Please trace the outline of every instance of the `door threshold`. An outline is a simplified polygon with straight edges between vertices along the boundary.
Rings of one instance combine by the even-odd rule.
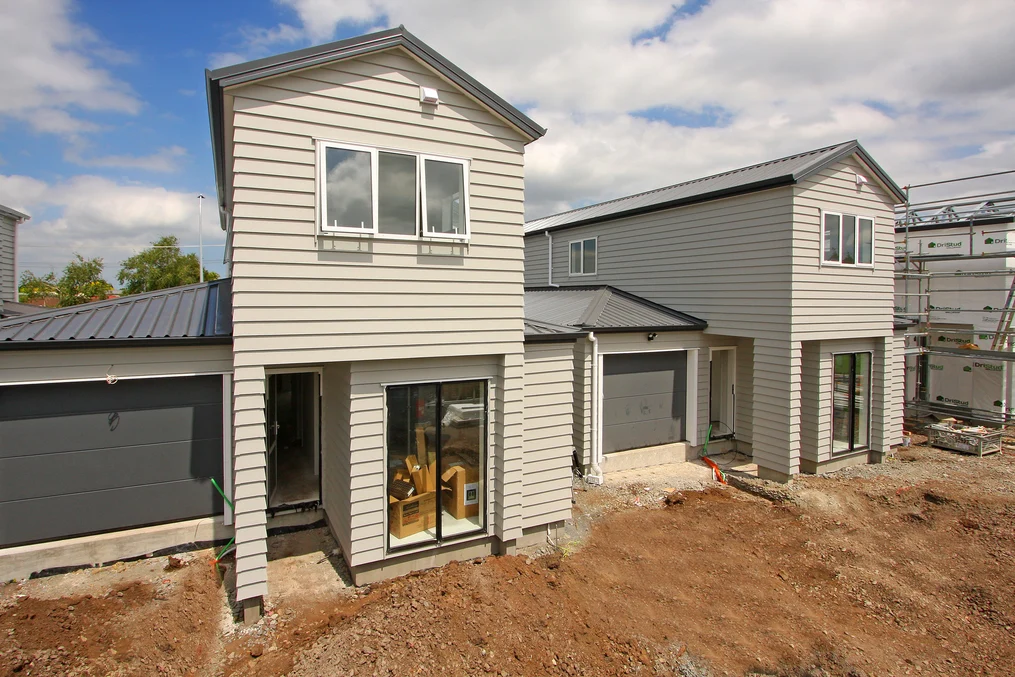
[[[282,514],[288,514],[313,511],[317,510],[321,507],[321,503],[319,499],[304,501],[278,505],[267,509],[267,513],[269,518]]]

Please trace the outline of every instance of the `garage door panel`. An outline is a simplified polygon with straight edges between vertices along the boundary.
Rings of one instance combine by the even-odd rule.
[[[609,375],[605,380],[610,386],[607,398],[611,399],[649,394],[665,394],[673,392],[677,376],[673,370],[663,372],[620,374]]]
[[[677,397],[671,392],[659,395],[635,396],[609,399],[610,406],[604,406],[603,415],[603,425],[608,426],[612,425],[659,419],[671,420],[677,418],[682,418],[685,410],[684,400],[682,396]]]
[[[62,538],[71,534],[79,535],[219,514],[222,510],[221,499],[208,480],[191,479],[171,483],[65,495],[58,497],[5,502],[0,504],[0,543],[9,545]],[[180,511],[180,505],[187,506],[187,510]]]
[[[72,415],[60,414],[0,423],[0,459],[38,453],[58,453],[115,447],[125,447],[143,444],[159,444],[198,438],[221,436],[222,420],[221,398],[218,403],[158,409],[137,408],[149,402],[133,403],[133,409],[105,410],[100,412]]]
[[[26,385],[9,388],[0,388],[0,421],[25,419],[40,416],[38,402],[45,399],[49,411],[70,415],[144,408],[155,409],[206,404],[221,403],[221,375],[183,378],[132,379],[119,381],[111,386],[104,381],[82,383]],[[183,389],[178,385],[181,380],[187,382]]]
[[[615,430],[610,426],[604,427],[603,448],[604,453],[611,453],[630,449],[667,444],[682,439],[682,420],[678,421],[660,419],[623,424],[623,430]],[[636,440],[636,446],[631,446],[630,440]]]
[[[222,446],[221,437],[201,440],[191,440],[155,445],[146,445],[57,454],[47,454],[0,459],[0,495],[6,500],[20,500],[121,487],[163,483],[198,478],[214,477],[222,485]],[[24,478],[36,478],[40,481],[24,481]]]

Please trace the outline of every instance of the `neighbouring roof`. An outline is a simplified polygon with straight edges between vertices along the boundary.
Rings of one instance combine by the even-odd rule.
[[[703,330],[708,326],[705,321],[610,286],[583,286],[579,287],[552,287],[529,288],[525,291],[525,321],[527,338],[538,335],[582,334],[587,332]]]
[[[0,305],[0,319],[23,316],[30,314],[34,314],[46,310],[45,307],[10,301],[3,301]]]
[[[856,154],[901,203],[905,200],[905,193],[880,167],[856,140],[842,143],[658,189],[613,200],[534,220],[525,224],[525,234],[530,234],[570,227],[702,202],[796,183],[817,173],[843,158]]]
[[[16,221],[26,221],[30,219],[30,215],[23,213],[19,211],[3,205],[0,205],[0,216],[5,216],[13,219]]]
[[[231,341],[232,327],[231,279],[226,279],[177,287],[64,308],[46,309],[30,315],[0,320],[0,349],[63,347],[133,346],[142,344],[225,343]]]
[[[453,64],[400,25],[395,28],[213,70],[205,70],[214,163],[220,206],[224,206],[225,173],[224,160],[223,89],[319,65],[399,47],[403,48],[451,82],[506,120],[533,141],[545,135],[546,130],[523,113]]]

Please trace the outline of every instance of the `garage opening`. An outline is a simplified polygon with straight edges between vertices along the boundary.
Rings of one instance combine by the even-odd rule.
[[[625,354],[609,354],[603,356],[603,420],[602,443],[605,454],[683,441],[687,438],[685,429],[687,378],[687,351],[660,352]]]
[[[317,372],[270,374],[266,386],[267,447],[267,484],[270,510],[315,506],[320,500],[319,389]]]
[[[54,383],[0,387],[0,546],[38,542],[222,514],[222,499],[209,480],[223,481],[223,424],[222,375],[118,380],[112,384],[105,382]]]

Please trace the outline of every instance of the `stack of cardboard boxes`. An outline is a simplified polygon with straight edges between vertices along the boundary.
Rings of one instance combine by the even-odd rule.
[[[389,491],[389,531],[394,538],[402,539],[435,527],[438,513],[437,496],[438,469],[435,454],[428,451],[426,430],[420,426],[416,431],[416,454],[405,457],[405,467],[396,469],[390,478]],[[475,439],[450,439],[442,450],[440,482],[441,504],[445,512],[457,520],[473,518],[479,515],[480,493],[479,451]]]
[[[405,459],[406,468],[396,470],[389,488],[389,532],[396,538],[402,539],[428,529],[434,528],[436,524],[436,462],[422,465],[414,454]]]

